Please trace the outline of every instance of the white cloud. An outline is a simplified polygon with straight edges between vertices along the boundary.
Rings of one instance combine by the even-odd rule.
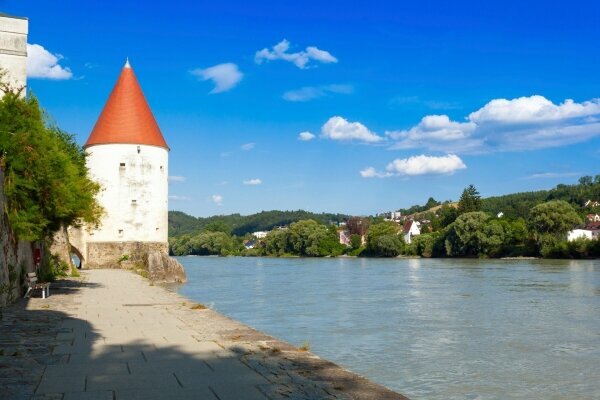
[[[262,183],[261,179],[257,178],[253,178],[255,179],[251,179],[243,181],[244,186],[245,185],[249,185],[253,186],[262,184]]]
[[[249,151],[253,149],[255,147],[255,143],[251,142],[252,143],[247,143],[241,146],[240,148],[245,151]]]
[[[239,70],[237,65],[233,63],[223,63],[204,69],[196,69],[191,71],[192,74],[205,81],[208,80],[212,80],[215,86],[210,92],[212,94],[220,93],[228,91],[235,87],[242,79],[244,75]]]
[[[311,60],[318,61],[322,63],[336,63],[338,62],[337,58],[332,55],[327,51],[319,49],[314,46],[309,46],[303,51],[293,53],[289,53],[290,42],[284,39],[270,49],[266,48],[256,52],[255,57],[255,62],[260,65],[263,61],[284,60],[294,63],[299,68],[304,69]]]
[[[308,131],[302,131],[304,132],[300,132],[298,136],[298,140],[305,141],[309,141],[315,138],[315,135]]]
[[[217,194],[211,196],[212,202],[218,206],[222,206],[223,202],[223,196],[218,194]]]
[[[563,120],[600,114],[600,99],[595,99],[581,103],[576,103],[570,99],[565,100],[562,104],[556,105],[542,96],[535,95],[528,97],[522,97],[510,100],[504,99],[494,99],[480,109],[470,114],[468,118],[472,121],[478,124],[486,122],[496,122],[501,124],[518,123],[547,123],[553,121]]]
[[[326,96],[333,94],[352,94],[354,89],[352,85],[330,84],[332,85],[327,85],[312,87],[305,87],[295,90],[287,91],[282,96],[284,100],[294,102],[303,102]]]
[[[168,179],[169,182],[185,182],[186,178],[182,176],[169,176]]]
[[[387,136],[396,141],[392,149],[425,148],[430,150],[469,153],[493,151],[518,151],[561,146],[585,141],[600,135],[600,99],[594,99],[580,103],[568,100],[556,105],[541,95],[511,99],[494,99],[478,110],[470,113],[464,122],[453,121],[446,115],[432,115],[424,117],[419,124],[406,130],[385,132]]]
[[[539,173],[533,174],[523,178],[524,179],[550,179],[568,177],[576,176],[580,176],[581,174],[577,172],[558,173],[554,172],[546,172],[544,173]]]
[[[321,137],[334,140],[347,141],[356,140],[371,143],[382,141],[384,139],[371,131],[364,125],[358,122],[350,122],[339,116],[333,116],[321,127]]]
[[[171,200],[176,201],[190,201],[191,199],[190,197],[184,196],[174,195],[170,195],[167,197]]]
[[[444,156],[427,156],[425,155],[413,156],[403,159],[396,159],[388,164],[384,172],[378,172],[374,167],[369,167],[359,172],[363,178],[402,176],[437,175],[443,174],[449,175],[459,170],[467,168],[463,161],[456,155],[452,154]]]
[[[59,61],[64,57],[59,54],[53,54],[46,50],[43,46],[36,44],[27,44],[27,64],[26,62],[27,77],[32,78],[37,78],[55,80],[66,80],[74,78],[70,68],[59,65]]]

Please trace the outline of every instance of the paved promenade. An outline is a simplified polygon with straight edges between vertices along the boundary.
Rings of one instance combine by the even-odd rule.
[[[36,298],[21,302],[7,309],[0,325],[0,398],[71,399],[206,399],[215,400],[244,399],[404,399],[399,395],[307,352],[302,351],[192,302],[161,287],[151,286],[147,280],[128,271],[116,270],[93,270],[82,272],[82,279],[64,281],[54,284],[49,299]]]

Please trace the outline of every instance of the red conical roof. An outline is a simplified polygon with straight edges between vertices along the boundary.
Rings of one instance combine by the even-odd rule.
[[[168,148],[140,86],[131,67],[127,60],[105,106],[84,147],[89,147],[94,145],[119,143],[151,145]]]

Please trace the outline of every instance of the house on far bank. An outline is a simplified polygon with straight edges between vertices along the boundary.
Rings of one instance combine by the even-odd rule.
[[[600,215],[598,214],[590,214],[586,215],[586,222],[600,222]]]
[[[501,211],[497,213],[497,218],[502,218],[504,215],[505,214]]]
[[[571,242],[582,238],[590,240],[599,239],[600,235],[600,229],[590,229],[586,228],[584,229],[574,229],[568,232],[567,241]]]
[[[410,244],[413,236],[420,235],[420,226],[419,222],[413,220],[409,220],[404,223],[403,229],[404,239],[405,243]]]
[[[340,230],[339,232],[338,230],[339,243],[344,245],[348,247],[352,247],[351,236],[352,236],[349,230]],[[362,234],[361,239],[361,245],[365,245],[366,243],[366,236]]]
[[[245,240],[243,243],[245,248],[248,249],[252,249],[256,247],[256,242],[258,242],[254,239],[248,239],[250,240]]]
[[[253,232],[252,235],[253,236],[258,239],[261,239],[266,237],[269,232],[265,231],[256,231],[258,232]]]
[[[339,238],[339,243],[349,247],[351,246],[350,232],[347,230],[341,230],[338,232]]]
[[[584,203],[584,207],[588,207],[592,208],[594,207],[598,207],[600,206],[600,202],[591,200],[588,200]]]

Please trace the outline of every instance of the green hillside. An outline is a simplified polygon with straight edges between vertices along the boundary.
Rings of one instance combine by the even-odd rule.
[[[263,211],[259,213],[245,216],[237,214],[213,216],[204,218],[200,217],[196,218],[180,211],[169,211],[169,237],[177,237],[186,234],[191,234],[200,232],[210,225],[210,227],[218,227],[218,229],[237,236],[242,236],[248,233],[259,231],[268,231],[277,226],[282,226],[302,220],[312,219],[321,223],[340,222],[345,220],[349,217],[343,214],[321,213],[314,213],[301,210],[293,211]]]

